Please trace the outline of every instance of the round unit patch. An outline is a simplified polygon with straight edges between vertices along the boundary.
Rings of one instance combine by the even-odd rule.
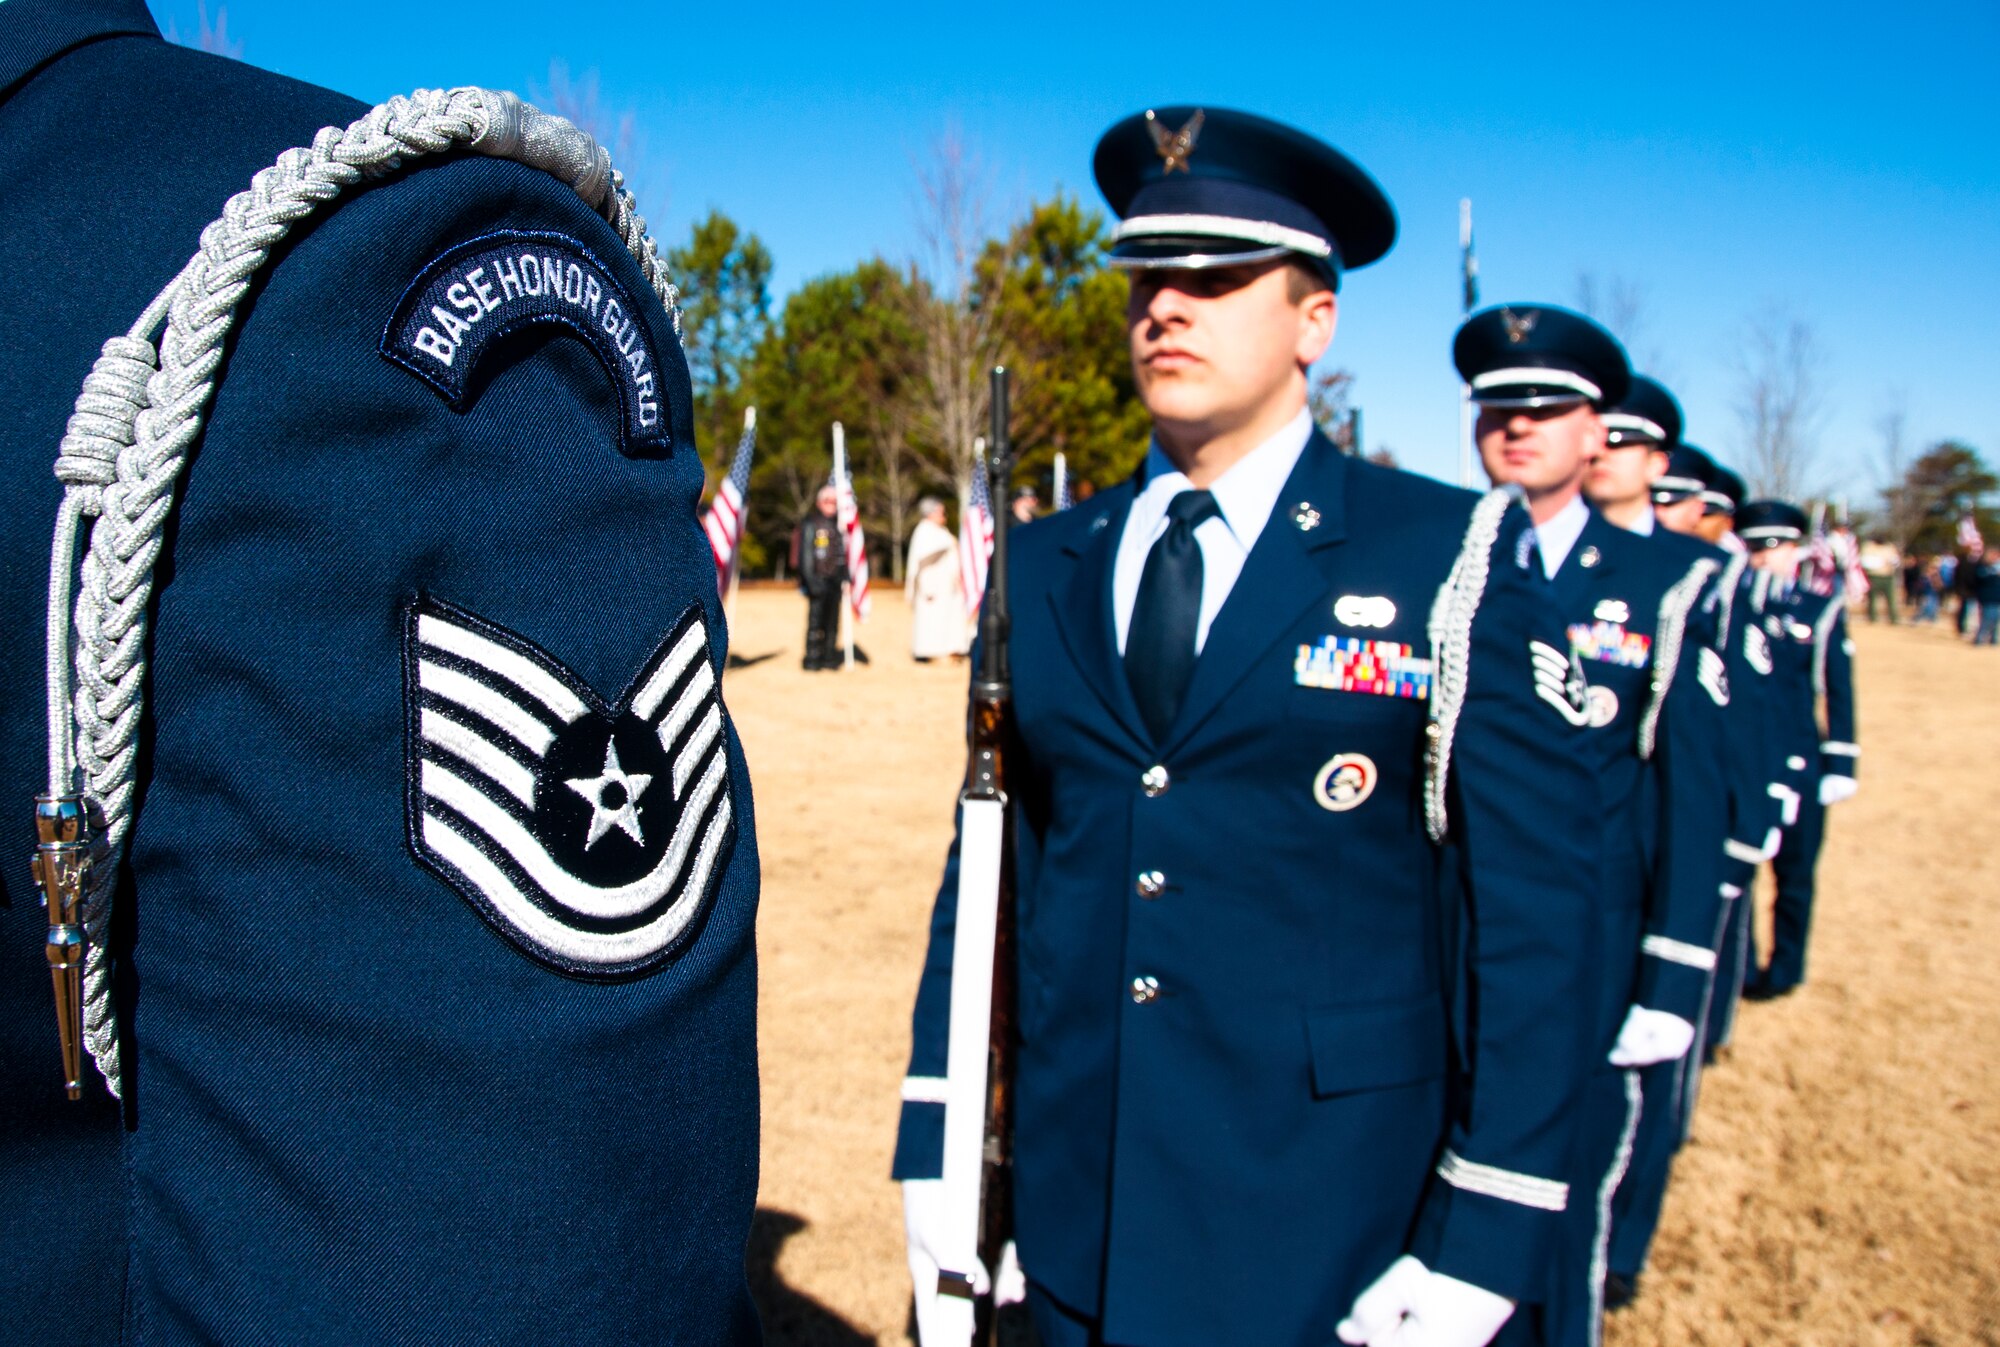
[[[1313,786],[1315,800],[1323,808],[1332,812],[1345,812],[1359,806],[1372,794],[1379,776],[1377,767],[1369,757],[1361,754],[1339,754],[1330,759],[1317,773]]]
[[[1611,724],[1618,714],[1619,704],[1617,696],[1612,689],[1600,685],[1591,687],[1588,692],[1589,714],[1589,725],[1593,728],[1602,728]]]

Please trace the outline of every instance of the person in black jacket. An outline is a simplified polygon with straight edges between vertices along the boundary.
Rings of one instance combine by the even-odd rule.
[[[832,484],[821,486],[813,507],[794,530],[792,541],[792,561],[800,589],[808,600],[807,621],[803,667],[810,671],[839,669],[843,661],[839,645],[840,603],[848,573],[844,542],[837,521],[838,492]]]
[[[488,90],[432,92],[379,107],[164,43],[139,0],[6,0],[0,10],[0,306],[12,345],[1,367],[0,781],[17,811],[0,878],[0,1217],[2,1338],[47,1347],[119,1342],[758,1341],[743,1265],[758,1167],[754,924],[758,879],[747,769],[719,695],[722,624],[711,552],[694,521],[703,474],[669,288],[608,161],[581,133]],[[81,806],[113,850],[88,870],[87,1048],[74,1075],[59,1050],[41,911],[26,879],[33,792]],[[60,671],[89,672],[45,717],[44,611],[59,508],[80,513],[91,575]]]

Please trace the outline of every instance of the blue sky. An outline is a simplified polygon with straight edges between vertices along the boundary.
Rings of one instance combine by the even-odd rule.
[[[913,252],[915,168],[942,134],[954,131],[988,170],[995,224],[1060,187],[1096,202],[1087,164],[1097,135],[1117,117],[1155,103],[1189,102],[1254,109],[1313,130],[1366,164],[1398,205],[1403,235],[1388,260],[1348,278],[1332,360],[1355,371],[1369,441],[1391,445],[1405,465],[1449,477],[1456,471],[1457,391],[1447,352],[1458,317],[1457,200],[1473,199],[1484,299],[1575,301],[1582,273],[1640,296],[1634,353],[1682,396],[1691,440],[1738,459],[1735,356],[1748,317],[1773,305],[1810,323],[1827,355],[1820,479],[1860,501],[1877,485],[1877,419],[1899,397],[1915,441],[1961,436],[2000,459],[2000,115],[2000,6],[1986,3],[1879,5],[1760,3],[1318,6],[1117,5],[710,5],[492,1],[476,6],[228,0],[226,30],[250,62],[371,100],[419,86],[470,83],[546,91],[553,61],[597,82],[602,107],[633,113],[643,145],[634,174],[658,238],[677,243],[695,218],[717,206],[760,234],[775,253],[779,292],[874,253],[900,259]],[[187,37],[199,29],[195,0],[153,0],[155,15]]]

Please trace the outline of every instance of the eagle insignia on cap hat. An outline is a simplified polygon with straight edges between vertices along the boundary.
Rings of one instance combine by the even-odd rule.
[[[1533,331],[1540,315],[1532,310],[1518,315],[1512,309],[1503,309],[1501,314],[1506,330],[1507,338],[1510,344],[1522,344]]]
[[[1187,161],[1194,149],[1205,119],[1205,112],[1198,108],[1179,131],[1170,133],[1150,108],[1145,115],[1145,124],[1152,137],[1156,151],[1164,162],[1163,174],[1170,174],[1177,169],[1185,173],[1189,171]]]

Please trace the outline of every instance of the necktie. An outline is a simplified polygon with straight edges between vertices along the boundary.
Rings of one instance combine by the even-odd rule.
[[[1167,506],[1168,527],[1149,552],[1135,600],[1125,654],[1126,673],[1142,716],[1155,740],[1163,740],[1174,722],[1194,670],[1203,578],[1203,559],[1194,532],[1203,521],[1221,514],[1212,494],[1204,490],[1189,490],[1174,497]]]

